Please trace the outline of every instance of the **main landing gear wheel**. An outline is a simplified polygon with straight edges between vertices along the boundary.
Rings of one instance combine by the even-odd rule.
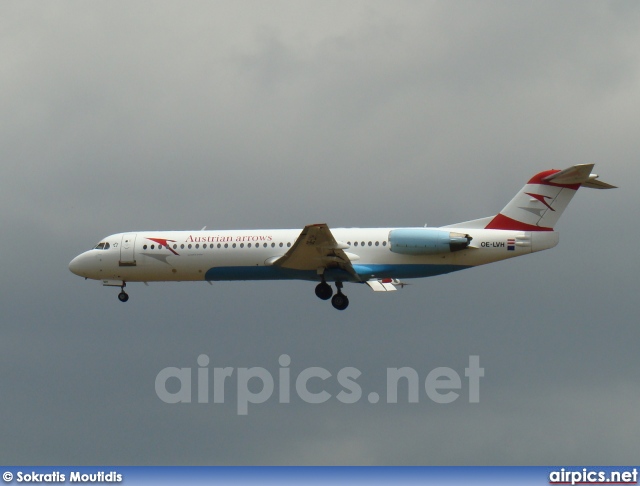
[[[335,294],[331,300],[332,306],[338,310],[344,310],[348,307],[349,303],[349,301],[346,295],[342,294],[343,293],[339,290],[337,294]]]
[[[333,294],[333,291],[330,285],[323,281],[316,286],[315,291],[317,297],[323,300],[327,300],[331,298]]]

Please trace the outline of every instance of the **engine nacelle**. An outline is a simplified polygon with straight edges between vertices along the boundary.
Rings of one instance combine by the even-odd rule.
[[[406,228],[404,229],[397,229],[390,231],[389,236],[390,250],[395,253],[413,255],[428,255],[454,252],[466,249],[469,245],[472,239],[470,235],[440,229],[430,228]]]

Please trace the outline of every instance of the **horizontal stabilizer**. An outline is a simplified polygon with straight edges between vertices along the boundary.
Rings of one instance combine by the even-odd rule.
[[[561,184],[565,185],[580,184],[589,180],[590,174],[595,164],[578,164],[563,170],[561,170],[542,178],[542,181],[547,182],[551,182],[554,184]]]
[[[579,164],[542,178],[544,182],[551,182],[555,184],[581,184],[583,187],[599,189],[606,189],[617,188],[616,186],[597,180],[599,176],[590,172],[594,168],[594,164]]]
[[[587,182],[582,183],[582,187],[597,189],[610,189],[617,188],[617,186],[612,185],[602,181],[596,180],[598,176],[595,174],[591,174],[591,179]]]

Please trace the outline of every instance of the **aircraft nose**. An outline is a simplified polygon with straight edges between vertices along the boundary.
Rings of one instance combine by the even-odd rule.
[[[75,257],[69,264],[69,270],[73,273],[77,275],[82,277],[86,277],[87,265],[87,259],[85,254],[82,254]]]

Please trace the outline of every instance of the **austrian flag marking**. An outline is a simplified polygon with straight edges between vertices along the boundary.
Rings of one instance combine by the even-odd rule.
[[[507,250],[510,251],[515,251],[515,247],[516,241],[515,239],[508,239],[507,242]]]

